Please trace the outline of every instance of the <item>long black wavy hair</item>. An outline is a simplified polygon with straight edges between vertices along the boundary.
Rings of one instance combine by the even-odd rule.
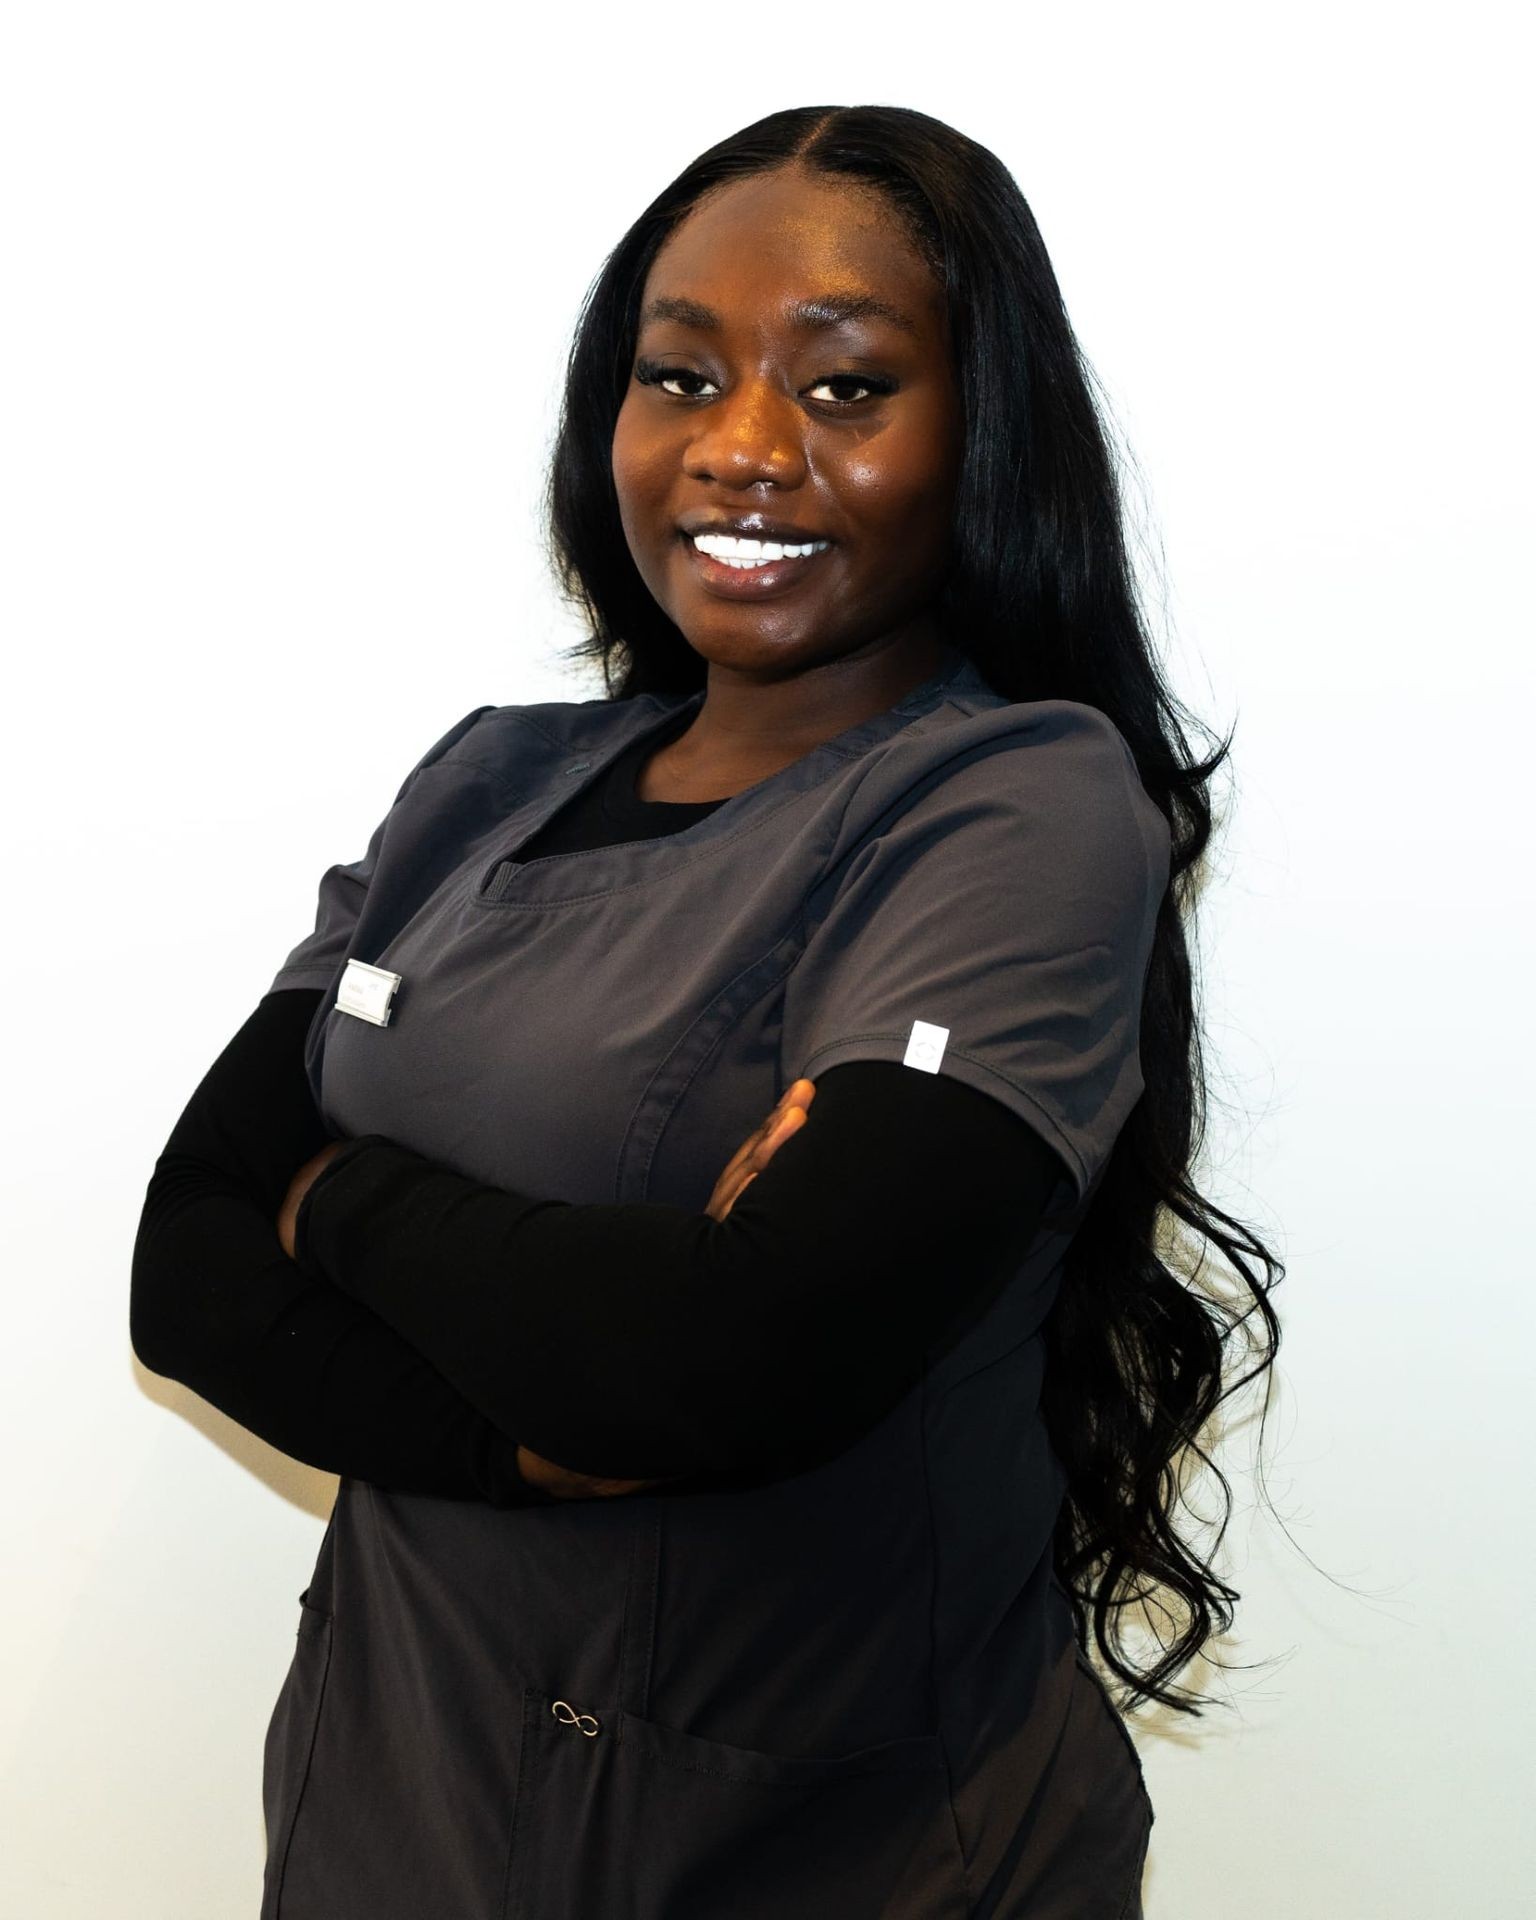
[[[943,632],[1008,700],[1068,699],[1100,708],[1131,745],[1144,786],[1170,822],[1173,859],[1146,980],[1139,1035],[1145,1091],[1125,1124],[1091,1206],[1069,1249],[1062,1287],[1044,1328],[1047,1357],[1042,1413],[1068,1482],[1052,1548],[1083,1652],[1092,1636],[1131,1708],[1149,1697],[1198,1716],[1201,1706],[1170,1684],[1215,1632],[1229,1628],[1239,1596],[1174,1528],[1193,1459],[1213,1471],[1225,1503],[1216,1548],[1231,1516],[1230,1487],[1201,1444],[1219,1402],[1273,1365],[1281,1329],[1267,1295],[1286,1269],[1255,1234],[1196,1190],[1190,1168],[1204,1141],[1207,1093],[1190,937],[1203,857],[1213,829],[1209,779],[1229,753],[1231,733],[1204,760],[1193,757],[1186,728],[1197,724],[1165,684],[1140,611],[1110,439],[1035,219],[1012,176],[990,151],[938,120],[909,108],[801,107],[772,113],[706,150],[651,202],[610,254],[588,292],[573,337],[546,497],[551,566],[589,633],[564,656],[584,666],[599,661],[609,698],[698,690],[708,669],[646,588],[626,546],[610,464],[615,422],[630,380],[645,280],[659,248],[706,191],[792,164],[881,192],[944,289],[967,429],[949,569],[937,608]],[[1149,1666],[1134,1664],[1125,1645],[1125,1609],[1151,1602],[1174,1628]],[[1243,1312],[1196,1288],[1215,1247],[1252,1299]],[[1227,1347],[1242,1329],[1254,1366],[1225,1382]]]

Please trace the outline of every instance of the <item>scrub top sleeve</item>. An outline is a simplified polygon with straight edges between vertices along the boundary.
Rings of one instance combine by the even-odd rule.
[[[1053,701],[1049,719],[950,763],[886,815],[809,900],[810,935],[785,989],[784,1078],[811,1077],[852,1059],[890,1059],[946,1074],[999,1099],[1059,1153],[1067,1168],[1045,1213],[1047,1227],[1075,1225],[1143,1088],[1138,1049],[1141,998],[1170,861],[1167,823],[1140,783],[1130,748],[1106,716],[1085,704]]]
[[[368,889],[401,806],[422,773],[443,758],[494,707],[487,705],[474,709],[458,721],[422,756],[401,784],[392,807],[374,829],[363,856],[351,863],[331,865],[320,878],[314,927],[290,950],[266,991],[299,987],[329,989],[344,961]]]

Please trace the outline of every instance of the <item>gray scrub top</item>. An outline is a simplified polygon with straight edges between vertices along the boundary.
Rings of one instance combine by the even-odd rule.
[[[952,647],[934,679],[671,835],[525,861],[517,855],[557,808],[704,693],[483,707],[463,717],[413,767],[361,859],[323,874],[316,920],[270,985],[326,988],[306,1049],[317,1105],[337,1134],[381,1133],[476,1180],[571,1203],[660,1201],[702,1212],[725,1161],[792,1080],[857,1057],[946,1072],[1002,1101],[1055,1147],[1065,1171],[1042,1227],[1016,1271],[930,1354],[920,1386],[835,1460],[764,1486],[503,1509],[342,1483],[300,1611],[296,1652],[267,1734],[263,1788],[269,1841],[262,1920],[982,1920],[1120,1920],[1133,1913],[1152,1812],[1126,1728],[1075,1641],[1050,1554],[1064,1480],[1039,1414],[1043,1322],[1061,1278],[1061,1258],[1141,1088],[1137,1022],[1170,841],[1121,735],[1098,709],[1065,700],[1009,703]],[[338,1008],[335,989],[353,957],[401,976],[384,1026]]]

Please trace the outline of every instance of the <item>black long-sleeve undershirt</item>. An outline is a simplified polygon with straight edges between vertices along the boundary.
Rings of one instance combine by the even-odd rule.
[[[577,1472],[620,1478],[669,1477],[660,1492],[778,1477],[837,1455],[895,1405],[919,1376],[923,1352],[1012,1269],[1061,1173],[1061,1162],[1029,1126],[998,1102],[949,1078],[878,1060],[843,1063],[820,1078],[807,1119],[719,1223],[664,1204],[567,1205],[482,1186],[375,1135],[349,1144],[314,1181],[301,1212],[297,1262],[282,1253],[274,1224],[292,1173],[329,1138],[303,1072],[303,1040],[320,992],[297,989],[268,993],[201,1083],[155,1165],[134,1250],[130,1334],[149,1368],[179,1380],[273,1445],[310,1464],[393,1489],[509,1505],[548,1501],[516,1471],[517,1442]],[[739,1142],[721,1142],[721,1167]]]
[[[525,1482],[516,1465],[517,1441],[475,1408],[413,1347],[377,1316],[299,1266],[282,1251],[275,1222],[292,1174],[331,1137],[313,1102],[302,1062],[304,1038],[319,991],[291,990],[268,994],[213,1063],[177,1122],[149,1180],[132,1256],[129,1335],[136,1355],[151,1371],[178,1380],[272,1446],[314,1467],[399,1491],[508,1506],[545,1503],[554,1497]]]

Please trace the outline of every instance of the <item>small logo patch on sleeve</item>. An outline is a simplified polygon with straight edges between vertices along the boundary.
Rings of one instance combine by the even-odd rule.
[[[914,1020],[902,1064],[934,1073],[938,1072],[950,1032],[949,1028],[918,1020]]]
[[[352,958],[348,961],[338,988],[336,1005],[339,1010],[376,1025],[385,1026],[390,1022],[392,997],[402,978],[399,974]]]

